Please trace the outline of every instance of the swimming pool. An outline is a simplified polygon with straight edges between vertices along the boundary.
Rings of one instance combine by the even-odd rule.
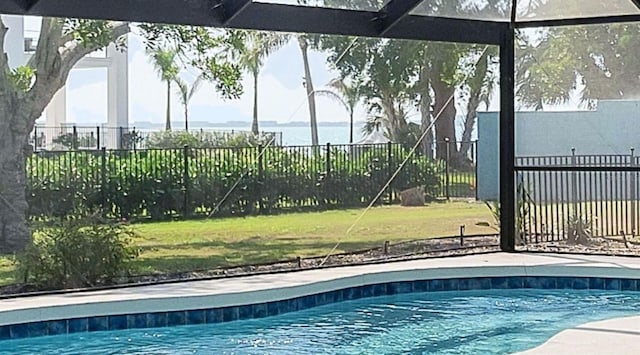
[[[449,354],[504,354],[536,347],[563,329],[587,322],[635,314],[640,311],[640,292],[632,292],[597,290],[507,289],[410,293],[361,299],[336,303],[271,317],[222,323],[147,329],[94,332],[1,341],[0,353],[23,354],[43,353],[78,354],[128,353],[133,354],[184,354],[188,353],[215,354],[387,354],[408,353]]]

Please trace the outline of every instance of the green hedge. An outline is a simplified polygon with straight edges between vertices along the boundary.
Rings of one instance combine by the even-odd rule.
[[[35,218],[64,216],[78,209],[104,209],[115,218],[150,218],[158,220],[179,216],[194,216],[214,212],[218,215],[242,215],[262,213],[276,213],[283,210],[310,208],[323,209],[364,206],[374,198],[407,155],[400,145],[379,145],[354,148],[348,146],[243,148],[175,149],[128,151],[41,152],[30,157],[27,165],[29,214]],[[440,187],[440,177],[443,169],[423,156],[411,158],[378,202],[393,200],[394,194],[403,189],[424,184],[427,192],[435,195]]]

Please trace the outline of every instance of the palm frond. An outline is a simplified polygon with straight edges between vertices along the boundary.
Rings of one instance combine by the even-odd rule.
[[[189,91],[188,96],[188,100],[189,102],[201,87],[205,80],[205,79],[203,75],[199,75],[192,84],[191,88]]]
[[[176,84],[180,100],[182,105],[184,106],[188,104],[189,98],[189,89],[188,85],[182,78],[178,77],[177,77],[172,80],[176,83]]]
[[[177,76],[179,72],[179,68],[176,62],[178,50],[170,48],[163,48],[159,47],[157,48],[148,49],[147,53],[150,57],[154,68],[160,77],[162,81],[168,82],[174,80]]]
[[[316,90],[314,93],[319,96],[323,96],[333,100],[339,103],[344,107],[347,112],[350,112],[351,108],[350,108],[348,103],[344,100],[342,96],[335,92],[330,90]]]

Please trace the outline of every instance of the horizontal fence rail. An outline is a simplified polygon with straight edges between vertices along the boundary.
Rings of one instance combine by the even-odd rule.
[[[344,208],[365,206],[374,198],[408,155],[408,151],[399,143],[362,145],[280,146],[205,148],[122,150],[83,150],[62,152],[42,151],[34,153],[27,161],[29,211],[31,218],[47,218],[67,215],[77,209],[99,209],[116,218],[159,220],[178,217],[183,218],[212,215],[223,216],[278,213],[291,210]],[[377,203],[392,203],[398,201],[400,191],[418,186],[425,186],[426,194],[434,198],[457,197],[474,197],[475,168],[458,171],[442,160],[434,160],[422,155],[416,155],[410,159]],[[465,188],[454,188],[454,184],[468,184]]]
[[[98,150],[102,148],[113,149],[132,149],[167,148],[167,132],[163,130],[141,129],[133,127],[83,126],[72,125],[64,126],[44,126],[36,125],[29,138],[30,143],[35,151]],[[208,129],[191,129],[187,133],[204,146],[219,146],[238,137],[253,137],[252,131]],[[258,135],[265,142],[271,141],[275,145],[282,145],[282,132],[265,132]],[[168,134],[178,135],[186,131],[175,129]],[[190,142],[184,140],[183,145]]]
[[[638,199],[640,188],[640,159],[632,153],[628,155],[576,155],[548,157],[520,157],[516,159],[517,205],[517,231],[525,238],[525,242],[571,241],[580,236],[606,237],[637,236],[640,222],[640,207]]]

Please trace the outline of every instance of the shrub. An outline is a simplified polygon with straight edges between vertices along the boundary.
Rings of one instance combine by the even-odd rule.
[[[149,135],[146,140],[146,147],[152,149],[167,149],[180,148],[186,146],[197,148],[201,148],[201,141],[195,136],[187,132],[161,131],[163,132],[154,132]]]
[[[273,145],[273,133],[263,133],[256,135],[246,132],[215,132],[197,131],[193,132],[175,131],[163,131],[161,132],[154,132],[149,135],[146,140],[146,147],[150,149],[174,149],[186,146],[193,148],[241,147],[256,147],[260,145]]]
[[[345,146],[331,147],[330,153],[323,147],[288,147],[272,146],[264,148],[261,156],[259,147],[182,149],[156,149],[133,151],[94,151],[36,154],[29,158],[27,168],[29,213],[32,218],[43,219],[68,215],[78,208],[90,209],[101,208],[111,217],[132,219],[149,218],[156,220],[207,213],[218,207],[216,215],[242,215],[311,208],[322,209],[366,206],[378,193],[409,153],[396,145],[391,151],[386,144],[355,150]],[[442,166],[422,156],[413,156],[392,182],[386,192],[396,192],[423,185],[428,196],[434,196],[439,189]],[[381,203],[393,194],[386,193],[376,202]]]
[[[119,223],[108,222],[92,214],[90,217],[66,218],[54,225],[39,227],[34,233],[34,242],[21,254],[16,256],[18,278],[41,289],[52,289],[86,287],[109,284],[122,277],[128,276],[130,271],[130,261],[138,255],[137,251],[131,247],[131,239],[134,234],[129,228]]]

